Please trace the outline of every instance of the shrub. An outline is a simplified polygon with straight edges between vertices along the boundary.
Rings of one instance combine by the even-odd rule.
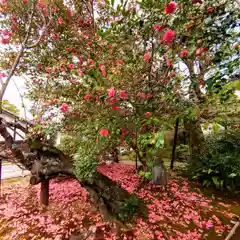
[[[125,200],[121,205],[119,211],[117,215],[117,217],[120,221],[124,222],[131,219],[136,212],[139,204],[139,199],[134,196],[133,196],[128,199]]]
[[[240,134],[240,130],[234,132],[232,131],[225,132],[208,138],[206,141],[206,154],[203,156],[199,156],[199,161],[193,164],[190,164],[190,169],[193,174],[193,179],[197,180],[203,183],[204,186],[209,187],[214,187],[218,189],[226,189],[230,191],[239,192],[240,190]]]
[[[77,151],[80,144],[80,139],[79,139],[76,137],[71,136],[67,135],[66,135],[62,137],[60,143],[58,147],[62,152],[63,150],[63,153],[70,157],[73,157],[74,155]]]

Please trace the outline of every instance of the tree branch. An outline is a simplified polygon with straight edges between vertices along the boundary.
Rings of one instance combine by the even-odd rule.
[[[23,54],[24,50],[26,46],[26,44],[29,38],[31,29],[32,22],[35,9],[35,1],[33,1],[32,7],[29,19],[29,24],[28,26],[26,35],[21,45],[20,51],[19,52],[13,64],[9,74],[7,78],[5,83],[3,85],[1,90],[0,101],[0,110],[2,110],[2,102],[4,94],[9,83],[16,69]]]

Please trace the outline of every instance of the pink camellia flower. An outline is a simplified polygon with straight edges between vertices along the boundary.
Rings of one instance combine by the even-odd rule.
[[[151,113],[150,112],[146,112],[145,115],[145,116],[150,117],[151,115]]]
[[[108,97],[111,98],[115,96],[115,91],[116,93],[115,88],[111,87],[113,88],[108,89]]]
[[[99,64],[99,68],[101,71],[104,77],[106,77],[107,74],[105,69],[105,65],[103,64]]]
[[[9,31],[5,29],[1,31],[3,32],[2,33],[3,35],[11,37],[12,35],[13,34]]]
[[[64,103],[63,103],[60,108],[61,112],[65,112],[64,113],[68,112],[69,108],[68,104]]]
[[[175,35],[175,32],[170,29],[169,29],[164,33],[163,38],[163,40],[167,42],[167,43],[171,43],[174,39]]]
[[[166,14],[170,14],[174,12],[177,8],[177,4],[173,1],[169,2],[169,3],[165,5],[165,12]]]
[[[148,53],[144,54],[144,59],[146,62],[150,62],[149,61],[152,55],[151,53]]]
[[[1,79],[7,76],[3,73],[0,73],[0,79]]]
[[[52,72],[51,71],[51,68],[47,67],[46,69],[45,67],[45,71],[48,73]]]
[[[99,132],[100,135],[104,137],[107,137],[109,135],[109,131],[106,129],[101,129]]]
[[[126,100],[127,98],[127,94],[124,90],[120,90],[119,96],[122,100]]]
[[[179,53],[180,57],[184,57],[188,55],[189,53],[190,52],[186,49],[183,50]]]
[[[81,69],[76,70],[78,71],[79,76],[83,77],[84,75],[84,74],[81,70]]]

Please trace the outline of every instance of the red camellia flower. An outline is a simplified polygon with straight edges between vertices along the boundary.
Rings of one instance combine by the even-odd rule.
[[[145,115],[146,116],[148,117],[152,115],[151,114],[150,112],[146,112]]]
[[[189,53],[190,52],[186,49],[183,50],[179,53],[180,57],[184,57],[188,55]]]
[[[56,35],[52,35],[51,37],[53,41],[56,41],[57,40],[57,36]]]
[[[75,65],[73,64],[69,64],[66,66],[70,69],[76,68],[75,67]]]
[[[172,72],[171,75],[173,77],[174,77],[178,74],[176,72]]]
[[[202,4],[202,0],[192,0],[193,5],[194,4],[198,4],[196,3]]]
[[[202,79],[200,79],[197,84],[199,86],[205,85],[204,84],[204,80]]]
[[[212,13],[214,9],[213,7],[208,7],[207,10],[208,13]]]
[[[127,98],[127,94],[124,90],[120,90],[119,96],[122,100],[126,100]]]
[[[208,50],[208,48],[198,48],[196,51],[196,55],[200,55],[204,52],[207,52]]]
[[[119,106],[112,106],[112,110],[121,110],[121,107]]]
[[[23,4],[27,4],[28,2],[28,0],[23,0]]]
[[[2,45],[3,43],[4,45],[9,43],[9,38],[2,38],[1,41]]]
[[[38,63],[36,67],[39,69],[40,69],[44,66],[42,64]]]
[[[154,30],[158,32],[160,32],[164,29],[165,25],[158,26],[160,25],[156,24],[154,26]]]
[[[92,65],[94,62],[92,59],[88,59],[88,65]]]
[[[107,137],[109,135],[109,131],[106,129],[101,129],[99,132],[100,135],[104,137]]]
[[[174,12],[177,8],[177,4],[173,1],[169,2],[169,3],[165,5],[165,12],[166,14],[170,14]]]
[[[150,98],[152,98],[152,94],[148,93],[147,96],[148,100]]]
[[[117,64],[122,65],[124,64],[124,61],[122,60],[117,60]]]
[[[172,68],[173,64],[172,65],[172,61],[167,59],[166,61],[168,68]]]
[[[59,69],[62,73],[65,69],[63,65],[62,64],[59,68]]]
[[[109,104],[113,105],[114,104],[117,102],[117,99],[115,98],[111,99],[109,99]]]
[[[56,23],[62,25],[60,24],[64,24],[64,22],[62,18],[63,17],[59,17]]]
[[[84,100],[90,100],[91,98],[92,97],[88,94],[87,93],[84,97]]]
[[[115,96],[115,92],[116,92],[114,88],[110,88],[109,90],[108,88],[108,97],[111,98]]]
[[[163,38],[163,40],[167,42],[167,43],[171,43],[174,39],[175,35],[175,32],[170,29],[169,29],[164,33]]]
[[[64,113],[68,112],[69,107],[68,104],[64,103],[63,103],[60,108],[61,112],[65,112]]]
[[[152,54],[151,53],[148,53],[144,54],[144,60],[147,62],[149,62],[150,59]]]

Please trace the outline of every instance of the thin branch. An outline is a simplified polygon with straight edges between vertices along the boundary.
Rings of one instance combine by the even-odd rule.
[[[46,31],[50,25],[51,23],[51,17],[50,15],[50,19],[48,23],[46,23],[46,20],[42,12],[40,10],[40,16],[42,17],[44,24],[42,28],[42,32],[40,33],[39,37],[36,41],[35,43],[28,45],[25,47],[28,49],[36,47],[40,42]],[[51,10],[50,13],[51,15]]]
[[[17,85],[14,79],[13,78],[13,82],[15,86],[16,87],[18,92],[21,99],[23,110],[24,108],[24,115],[25,119],[27,119],[26,112],[25,104],[24,103],[22,93],[21,95],[20,90]]]
[[[21,57],[22,57],[24,50],[26,46],[26,44],[29,38],[31,29],[32,22],[35,9],[35,1],[33,1],[31,12],[29,19],[29,24],[28,26],[26,35],[21,45],[20,51],[19,52],[13,64],[9,74],[7,78],[5,83],[3,85],[1,90],[0,101],[0,111],[2,108],[2,100],[7,87],[18,65]]]

